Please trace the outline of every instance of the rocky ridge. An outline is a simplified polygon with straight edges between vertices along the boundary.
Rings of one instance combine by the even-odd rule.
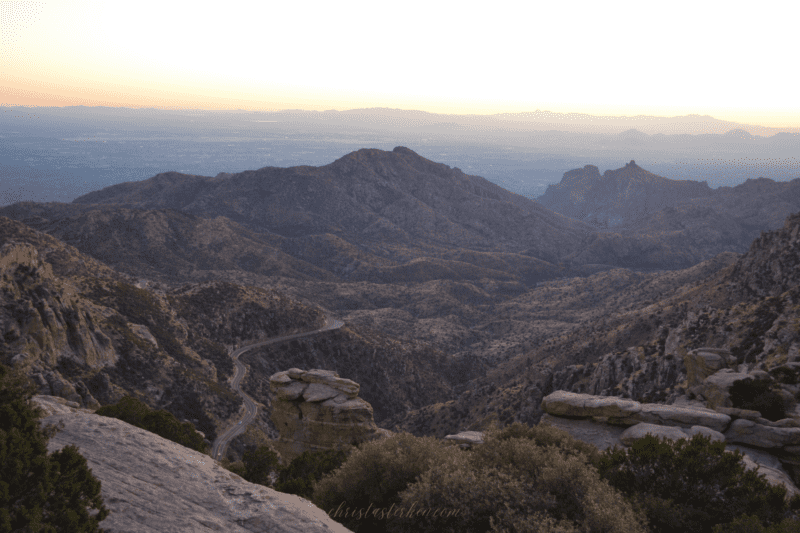
[[[150,533],[170,531],[191,532],[222,531],[230,532],[343,533],[349,531],[307,500],[294,495],[280,493],[264,486],[250,483],[222,467],[209,457],[114,418],[100,416],[63,399],[49,396],[34,396],[33,401],[46,412],[42,425],[55,425],[61,429],[49,440],[48,449],[51,453],[67,445],[77,445],[93,474],[101,483],[101,495],[110,514],[99,526],[112,533]]]

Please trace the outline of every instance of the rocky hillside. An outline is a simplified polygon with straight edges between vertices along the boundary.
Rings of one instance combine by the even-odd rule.
[[[734,187],[709,188],[705,182],[667,179],[644,170],[632,161],[623,168],[604,172],[601,176],[597,167],[591,165],[565,173],[560,183],[549,186],[547,192],[537,200],[543,205],[557,212],[589,223],[603,232],[593,239],[589,247],[572,259],[576,263],[609,262],[609,249],[618,255],[617,263],[634,267],[637,254],[642,265],[670,265],[687,267],[726,251],[743,253],[761,232],[780,228],[787,216],[800,210],[800,179],[784,182],[776,182],[767,178],[751,179]]]
[[[574,219],[588,222],[600,228],[607,228],[640,223],[654,213],[666,207],[678,205],[688,199],[710,196],[713,192],[706,183],[687,180],[671,180],[646,171],[632,161],[624,167],[616,170],[607,170],[601,175],[597,166],[591,165],[566,172],[560,183],[549,185],[544,195],[536,200],[545,207]]]
[[[394,420],[399,428],[442,435],[470,427],[478,427],[493,419],[534,423],[541,414],[539,404],[543,396],[555,390],[628,397],[638,401],[670,403],[687,400],[703,391],[696,388],[711,370],[771,371],[800,358],[800,269],[794,268],[800,258],[798,251],[799,215],[789,216],[783,228],[758,238],[744,256],[726,255],[683,272],[652,274],[618,273],[627,281],[620,285],[616,309],[603,316],[584,315],[588,319],[540,343],[536,347],[501,364],[482,379],[475,380],[456,400],[428,407]],[[602,305],[603,294],[580,293],[582,282],[563,283],[561,298],[577,297],[581,302]],[[703,354],[711,350],[729,354],[708,367]],[[598,279],[615,274],[611,271],[586,278],[584,286],[600,286]],[[706,272],[697,276],[699,268]]]
[[[288,246],[286,238],[266,232],[257,233],[247,229],[225,217],[207,218],[169,209],[149,210],[75,204],[43,203],[24,202],[0,209],[0,213],[72,245],[117,270],[137,277],[171,283],[180,283],[190,280],[203,280],[209,272],[241,270],[261,276],[277,276],[298,279],[337,280],[336,276],[307,262],[295,258],[281,250]]]
[[[644,268],[677,268],[691,265],[680,249],[637,235],[617,236],[614,240],[598,239],[593,226],[563,217],[538,203],[505,190],[477,176],[466,175],[458,169],[430,161],[401,146],[390,152],[364,148],[323,167],[266,168],[210,178],[166,172],[147,180],[116,185],[75,199],[75,205],[111,205],[142,209],[172,209],[212,219],[222,216],[257,232],[284,237],[280,250],[335,275],[344,281],[390,282],[395,279],[418,282],[434,279],[473,279],[498,276],[495,265],[503,265],[507,277],[528,284],[569,274],[592,272],[613,266]],[[1,213],[26,221],[34,216],[23,212],[36,209],[11,206]],[[486,255],[504,254],[503,258],[486,259]]]
[[[188,284],[171,289],[126,278],[73,248],[17,222],[0,217],[0,362],[22,366],[44,394],[59,396],[91,408],[115,402],[128,393],[155,408],[165,408],[180,419],[191,420],[211,441],[240,409],[242,400],[228,388],[233,369],[228,348],[253,340],[319,328],[325,318],[320,309],[299,303],[273,290],[222,282]],[[267,382],[276,361],[281,370],[294,367],[329,368],[364,382],[373,381],[375,385],[364,389],[364,398],[376,406],[376,412],[386,416],[450,396],[452,384],[475,376],[459,373],[462,363],[420,343],[408,344],[354,326],[343,333],[328,332],[309,342],[318,348],[299,351],[295,342],[274,349],[286,351],[267,365],[263,375],[255,365],[247,375],[248,383]],[[444,368],[453,378],[443,381],[438,373]],[[266,420],[260,431],[270,434],[271,428]],[[326,335],[342,335],[340,340],[326,339]],[[408,378],[394,379],[401,372]]]

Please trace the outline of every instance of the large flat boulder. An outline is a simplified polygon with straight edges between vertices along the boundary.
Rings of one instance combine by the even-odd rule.
[[[638,421],[659,425],[688,427],[695,426],[704,426],[723,433],[728,427],[731,421],[731,416],[709,409],[696,407],[684,407],[671,405],[653,404],[642,404],[639,412],[630,417]]]
[[[597,422],[605,422],[612,424],[631,426],[641,422],[667,426],[675,426],[690,427],[696,425],[702,425],[721,432],[727,428],[731,420],[730,416],[702,407],[668,405],[656,404],[641,404],[634,400],[608,396],[597,396],[561,391],[556,391],[542,399],[542,409],[548,414],[560,417],[589,418]]]
[[[43,425],[63,422],[64,427],[49,440],[48,449],[51,453],[70,444],[77,446],[95,477],[101,481],[101,495],[110,514],[99,526],[110,533],[194,532],[269,533],[345,533],[349,531],[307,500],[246,481],[222,467],[212,458],[117,419],[96,415],[86,410],[70,407],[63,399],[37,396],[32,399],[46,411]]]
[[[596,396],[565,391],[556,391],[543,398],[541,405],[544,411],[554,416],[569,417],[613,419],[615,421],[623,421],[641,410],[641,404],[633,400],[607,396]]]
[[[732,423],[730,428],[725,433],[725,437],[728,442],[744,444],[754,446],[761,448],[783,448],[787,446],[795,446],[800,445],[800,428],[793,428],[773,427],[759,424],[751,420],[743,419],[737,419]]]
[[[545,423],[564,430],[569,433],[578,440],[592,444],[602,451],[620,444],[619,438],[626,428],[588,420],[560,418],[546,413],[540,418],[540,423]]]
[[[649,434],[659,438],[674,440],[685,439],[690,438],[689,435],[680,428],[672,426],[665,426],[647,423],[640,423],[626,429],[620,436],[620,440],[624,445],[628,446],[632,445],[635,440],[642,438]]]

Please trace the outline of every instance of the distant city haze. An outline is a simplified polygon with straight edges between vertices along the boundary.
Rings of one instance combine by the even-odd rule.
[[[360,109],[339,112],[293,111],[272,112],[135,109],[104,107],[22,107],[0,106],[0,206],[23,201],[70,201],[79,196],[117,183],[143,180],[166,171],[209,176],[275,166],[325,165],[361,148],[391,149],[404,145],[426,158],[485,178],[515,193],[534,198],[543,194],[548,184],[559,182],[565,172],[588,165],[598,166],[601,172],[622,167],[633,159],[644,169],[667,178],[708,182],[710,187],[733,186],[758,176],[784,182],[800,177],[800,133],[730,122],[706,116],[658,117],[603,117],[548,113],[478,115],[446,115],[384,108]]]

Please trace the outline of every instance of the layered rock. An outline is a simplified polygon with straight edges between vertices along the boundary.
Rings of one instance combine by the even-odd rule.
[[[273,446],[287,462],[306,451],[337,450],[365,441],[383,437],[390,433],[375,426],[373,410],[369,403],[358,397],[359,384],[351,380],[342,378],[333,371],[316,369],[307,371],[294,368],[271,375],[270,388],[275,397],[272,403],[271,419],[280,433],[280,437]]]
[[[597,421],[618,425],[631,426],[642,422],[651,424],[655,423],[664,426],[704,426],[721,432],[728,428],[731,420],[730,416],[707,408],[656,404],[642,404],[636,401],[623,398],[572,393],[565,391],[557,391],[542,399],[542,408],[548,413],[555,416],[587,418]]]
[[[542,399],[542,407],[546,412],[541,421],[566,430],[576,438],[593,444],[602,450],[619,444],[627,446],[637,439],[649,434],[674,440],[702,434],[744,452],[751,463],[758,465],[759,473],[765,474],[770,482],[785,484],[790,496],[799,492],[795,484],[800,478],[800,416],[774,422],[767,421],[756,411],[723,407],[719,408],[721,412],[698,405],[677,405],[645,404],[625,398],[580,394],[563,391],[557,391]]]
[[[76,408],[78,404],[50,396],[35,396],[32,400],[45,410],[44,425],[63,423],[63,427],[49,440],[48,449],[50,453],[70,444],[78,446],[94,476],[101,481],[101,495],[110,514],[99,526],[110,533],[151,533],[157,531],[181,531],[272,532],[345,533],[349,531],[307,500],[246,481],[225,469],[209,457],[119,420],[93,414],[88,410]]]

